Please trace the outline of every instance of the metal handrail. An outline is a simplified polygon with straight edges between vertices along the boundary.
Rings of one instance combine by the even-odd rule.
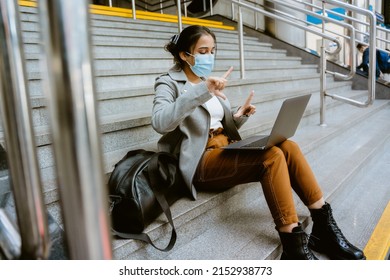
[[[334,11],[325,8],[325,12],[329,14],[333,14],[343,18],[344,19],[368,27],[371,25],[368,23],[347,15],[338,13]],[[302,2],[300,3],[306,6],[320,10],[322,9],[322,8],[314,4],[306,2]],[[376,30],[380,30],[390,34],[390,30],[382,27],[380,26],[376,26]],[[365,32],[359,30],[355,30],[356,34],[361,34],[370,36],[369,35],[369,34]],[[381,38],[376,37],[378,41],[382,41],[390,44],[390,40],[386,40]],[[386,51],[378,47],[376,48],[381,50]],[[364,43],[366,42],[362,42],[360,43]]]
[[[324,38],[328,39],[336,44],[337,48],[329,53],[332,54],[339,52],[341,49],[341,44],[338,38],[331,36],[315,30],[313,30],[306,26],[303,26],[283,17],[274,14],[269,12],[252,6],[238,0],[231,0],[233,4],[238,5],[239,9],[239,18],[243,18],[242,17],[240,9],[241,7],[246,8],[250,10],[264,15],[268,17],[282,21],[290,24],[294,26],[315,34]],[[239,36],[240,46],[243,45],[243,33],[239,31]],[[241,72],[241,78],[244,79],[245,77],[245,70],[242,66],[240,70]],[[240,57],[244,56],[242,47],[240,47]],[[239,25],[238,30],[242,29],[242,22],[237,24]],[[324,16],[319,15],[320,18]]]
[[[308,22],[307,20],[304,20],[296,17],[286,12],[280,11],[270,7],[267,7],[267,10],[277,12],[277,13],[290,18],[293,19],[298,22],[305,24],[318,29],[321,29],[321,27],[318,27],[316,24]],[[331,30],[326,30],[330,33],[336,34],[340,37],[345,38],[343,39],[348,39],[348,36],[341,34],[335,32]],[[305,13],[309,11],[305,10],[304,9]],[[319,14],[315,14],[316,17]],[[258,29],[257,26],[256,29]],[[331,20],[333,20],[332,18]],[[314,13],[313,14],[314,16]]]
[[[19,16],[19,7],[17,1],[0,0],[0,87],[1,109],[6,144],[9,169],[15,203],[21,241],[21,248],[13,248],[16,250],[8,250],[11,254],[10,258],[33,259],[47,259],[49,252],[49,238],[46,211],[44,204],[33,129],[32,124],[32,116],[26,76],[25,64]],[[7,240],[17,246],[18,242],[14,243],[18,238],[13,230],[12,238]],[[3,214],[0,219],[5,219]],[[1,224],[5,224],[3,220]]]
[[[370,48],[369,61],[376,61],[376,17],[374,13],[368,10],[363,9],[349,4],[338,1],[330,0],[323,0],[324,4],[327,3],[340,6],[358,13],[365,14],[368,18],[370,22],[370,33],[369,31],[370,41],[369,46]],[[375,75],[376,67],[369,67],[368,86],[368,97],[365,102],[361,102],[335,94],[329,94],[324,91],[324,97],[328,96],[336,100],[342,101],[349,104],[359,107],[366,107],[372,104],[375,98]]]
[[[177,2],[177,7],[178,25],[178,32],[180,33],[183,28],[182,27],[182,17],[181,4],[181,0],[176,0]],[[132,17],[135,21],[136,17],[136,7],[135,0],[131,0],[132,4]]]
[[[279,0],[270,0],[281,5],[283,5],[291,9],[295,9],[296,10],[318,18],[322,19],[322,21],[327,21],[344,27],[345,28],[350,30],[351,34],[351,36],[349,36],[350,44],[351,46],[355,46],[355,28],[350,24],[344,23],[332,18],[327,17],[295,6],[281,1]],[[327,73],[334,75],[337,78],[344,80],[348,80],[352,79],[356,72],[356,49],[352,47],[352,51],[350,52],[351,62],[351,68],[348,74],[347,75],[340,73],[327,71]],[[326,53],[333,54],[338,53],[341,49],[341,45],[339,50],[333,52],[329,52],[329,51],[325,49]],[[342,36],[347,38],[349,37],[347,36]]]
[[[273,2],[301,12],[315,16],[322,19],[323,26],[321,32],[316,31],[280,16],[258,8],[238,0],[232,0],[232,9],[234,8],[233,3],[239,7],[238,15],[239,13],[238,25],[241,74],[241,78],[245,78],[244,54],[243,47],[242,16],[241,7],[274,19],[287,23],[291,25],[315,34],[323,38],[323,42],[321,50],[320,69],[321,73],[320,77],[321,81],[321,101],[320,124],[325,126],[325,97],[328,96],[334,99],[359,107],[366,107],[372,104],[375,97],[375,67],[370,67],[368,81],[368,99],[364,102],[356,101],[356,100],[333,94],[328,94],[326,91],[325,80],[325,74],[331,74],[337,78],[346,79],[352,78],[355,73],[356,55],[351,55],[352,61],[352,66],[348,75],[344,75],[339,73],[333,72],[326,70],[326,53],[331,53],[325,49],[324,39],[327,39],[336,43],[337,47],[333,53],[340,51],[341,45],[338,39],[330,36],[325,33],[325,21],[331,21],[342,26],[350,28],[352,35],[350,38],[352,47],[355,45],[355,29],[350,25],[333,20],[325,16],[313,13],[288,4],[278,0],[268,0],[269,2]],[[325,3],[330,3],[336,6],[341,6],[362,14],[367,15],[370,20],[370,50],[370,61],[376,61],[376,19],[374,13],[354,6],[337,1],[323,0],[323,14],[325,14]],[[355,54],[355,49],[353,48],[351,53]]]
[[[146,10],[146,11],[153,12],[160,11],[162,14],[162,11],[177,5],[176,1],[174,0],[162,0],[164,1],[159,0],[161,1],[152,4],[148,3],[145,1],[137,1],[137,3],[135,5]],[[181,0],[181,4],[183,4],[193,1],[191,0]],[[170,2],[173,4],[167,5],[163,7],[163,4],[167,3]],[[148,6],[147,8],[143,7],[142,8],[142,4],[147,4]],[[156,6],[159,6],[159,8],[152,8]],[[141,4],[139,4],[140,2]]]
[[[108,214],[108,196],[104,181],[104,172],[102,154],[100,141],[101,137],[98,121],[92,66],[90,17],[87,0],[39,0],[39,13],[41,36],[44,53],[41,58],[44,66],[42,70],[44,92],[49,102],[50,123],[61,203],[61,207],[70,259],[112,259],[112,254],[110,230],[110,222]]]

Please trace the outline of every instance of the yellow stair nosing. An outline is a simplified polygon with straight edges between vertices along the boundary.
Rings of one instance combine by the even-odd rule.
[[[109,16],[113,16],[126,17],[126,18],[131,17],[133,16],[131,12],[118,12],[105,10],[103,11],[99,9],[97,10],[93,8],[90,8],[90,12],[94,14],[105,15]]]
[[[192,18],[184,17],[182,20],[183,24],[197,24],[210,27],[228,30],[234,30],[235,28],[231,26],[217,25],[212,21],[206,21]],[[137,19],[150,20],[161,21],[166,22],[175,23],[178,21],[177,16],[162,17],[156,18],[156,16],[151,14],[152,13],[142,14],[142,13],[136,15]],[[132,18],[132,13],[126,12],[121,12],[121,13],[105,10],[106,11],[101,11],[101,9],[95,10],[97,9],[91,9],[91,12],[95,14],[105,15],[116,16],[124,17],[128,18]]]
[[[364,252],[368,260],[384,260],[386,257],[390,249],[390,200],[377,224],[365,248],[364,247]]]
[[[31,1],[19,0],[18,2],[20,6],[35,7],[37,7],[37,3],[35,1]]]
[[[214,28],[230,30],[235,30],[234,27],[228,26],[223,26],[215,25],[204,23],[195,22],[191,20],[184,20],[183,18],[182,23],[185,24],[189,25],[196,24]],[[169,22],[173,23],[177,23],[177,17],[176,19],[172,18],[173,19],[167,18],[163,19],[159,19],[158,21]],[[142,15],[138,17],[139,19],[148,20],[156,20],[156,18],[155,17],[145,16]]]
[[[223,25],[223,22],[210,20],[204,19],[195,18],[189,17],[184,17],[183,15],[182,20],[192,20],[201,22],[206,23],[217,25]],[[161,14],[157,13],[153,13],[141,11],[139,11],[139,14],[143,14],[158,17],[158,18],[160,17],[164,18],[164,17],[176,19],[178,18],[177,15]]]
[[[104,14],[106,11],[108,15],[115,15],[120,16],[124,15],[125,17],[129,17],[126,15],[131,14],[132,16],[132,10],[130,9],[118,8],[113,8],[107,7],[103,8],[99,7],[97,8],[98,5],[91,5],[91,9],[95,12],[100,11],[105,11],[100,13],[98,14]],[[147,16],[157,18],[169,18],[178,20],[176,15],[155,13],[144,11],[136,11],[136,16],[137,18],[141,16]],[[219,21],[210,20],[187,17],[182,17],[182,20],[187,20],[185,19],[197,21],[204,23],[216,25],[223,25],[223,22]]]

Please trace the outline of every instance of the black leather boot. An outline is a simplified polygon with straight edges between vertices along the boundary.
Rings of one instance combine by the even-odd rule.
[[[333,218],[331,206],[326,202],[325,205],[320,209],[309,209],[312,217],[313,223],[312,232],[309,239],[309,247],[317,252],[326,254],[329,258],[333,259],[356,260],[364,260],[366,258],[363,252],[348,241],[343,234]]]
[[[292,233],[279,232],[279,234],[283,248],[283,252],[281,256],[281,260],[318,260],[317,258],[309,248],[308,245],[308,237],[306,233],[302,229],[301,224],[293,229]]]

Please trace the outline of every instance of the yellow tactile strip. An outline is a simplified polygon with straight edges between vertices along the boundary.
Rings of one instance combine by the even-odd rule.
[[[384,260],[388,254],[390,250],[390,202],[389,202],[382,215],[369,240],[364,250],[364,252],[368,260]]]

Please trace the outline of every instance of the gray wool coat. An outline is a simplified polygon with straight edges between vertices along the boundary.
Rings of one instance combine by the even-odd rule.
[[[192,183],[194,175],[207,143],[208,139],[210,123],[210,115],[204,103],[212,98],[205,83],[201,83],[193,85],[188,82],[185,74],[177,64],[167,72],[156,78],[154,89],[155,93],[152,115],[152,126],[155,131],[163,135],[158,142],[158,150],[172,153],[178,156],[179,160],[179,167],[186,185],[195,200],[197,196],[197,192]],[[240,140],[238,129],[247,121],[247,117],[234,118],[233,114],[236,110],[231,109],[229,101],[218,98],[224,108],[225,114],[224,118],[222,122],[226,133],[231,140]]]

